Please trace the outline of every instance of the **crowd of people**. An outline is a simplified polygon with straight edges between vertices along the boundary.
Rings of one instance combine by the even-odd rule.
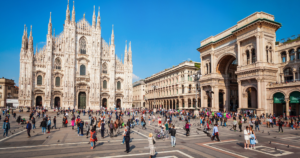
[[[293,130],[298,128],[300,117],[282,118],[269,114],[263,114],[258,117],[256,114],[248,113],[220,112],[199,111],[195,112],[190,110],[179,110],[149,109],[137,109],[109,110],[105,109],[96,111],[90,110],[73,110],[69,109],[56,109],[56,115],[52,118],[46,114],[48,110],[42,109],[30,109],[29,114],[29,120],[26,121],[21,115],[16,118],[16,113],[8,110],[3,110],[4,123],[3,126],[4,131],[3,136],[7,136],[10,126],[9,119],[11,112],[18,124],[26,124],[27,133],[29,138],[31,137],[30,132],[32,129],[36,129],[36,119],[42,119],[40,126],[43,134],[50,133],[52,128],[57,129],[56,122],[58,117],[62,114],[62,127],[66,128],[70,125],[74,131],[76,128],[78,136],[90,137],[91,150],[95,148],[98,140],[97,136],[97,132],[100,132],[101,139],[105,139],[106,134],[110,137],[115,137],[121,135],[123,138],[121,144],[126,144],[126,148],[125,152],[129,152],[129,147],[131,128],[137,126],[141,126],[142,129],[146,129],[147,125],[155,124],[157,120],[157,125],[161,130],[154,133],[149,133],[149,140],[150,156],[155,155],[155,149],[154,145],[157,139],[165,138],[167,139],[171,138],[171,146],[175,148],[176,142],[176,132],[174,118],[178,118],[178,120],[184,122],[183,130],[186,130],[186,137],[190,136],[190,129],[192,125],[191,119],[199,121],[197,126],[203,127],[203,131],[209,133],[212,141],[220,141],[218,126],[228,126],[228,120],[232,120],[232,126],[229,130],[243,132],[243,125],[247,125],[244,131],[245,145],[245,149],[255,149],[255,144],[258,142],[256,138],[255,132],[260,132],[260,126],[264,125],[268,128],[279,127],[279,132],[283,132],[283,127],[289,127]],[[83,116],[88,115],[90,121],[86,122],[80,118]],[[124,120],[125,116],[130,119]],[[211,134],[208,132],[212,129]],[[84,130],[87,132],[84,134]]]

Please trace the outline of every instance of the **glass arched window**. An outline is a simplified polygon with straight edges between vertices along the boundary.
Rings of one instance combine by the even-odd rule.
[[[105,79],[103,82],[103,88],[106,89],[107,89],[107,81]]]
[[[60,87],[60,77],[56,77],[55,82],[56,87]]]
[[[106,64],[103,64],[103,73],[106,74],[107,74],[107,68]]]
[[[189,93],[191,93],[191,90],[192,86],[190,84],[189,86]]]
[[[209,73],[211,73],[211,63],[209,63]]]
[[[117,83],[117,89],[120,90],[121,88],[121,82],[119,80]]]
[[[284,76],[285,82],[292,82],[293,80],[293,73],[291,68],[286,68],[284,71]]]
[[[184,94],[184,85],[182,85],[182,94]]]
[[[255,49],[250,50],[253,52],[251,52],[252,54],[252,63],[255,63],[256,61],[256,54]]]
[[[86,69],[85,65],[81,65],[80,68],[80,75],[86,75]]]
[[[300,48],[298,48],[297,51],[297,59],[300,59]]]
[[[42,76],[40,74],[37,78],[37,85],[42,85]]]
[[[247,49],[246,54],[247,59],[245,60],[247,60],[247,64],[250,64],[250,54],[248,50]]]
[[[268,45],[266,48],[266,58],[267,60],[265,61],[269,62],[269,57],[268,52],[269,54]]]
[[[56,58],[55,61],[55,69],[56,69],[60,70],[61,68],[61,62],[59,58]]]
[[[289,51],[290,61],[294,61],[295,59],[295,54],[294,49],[293,49]]]
[[[81,38],[79,42],[80,48],[80,54],[86,54],[86,42],[85,38]]]

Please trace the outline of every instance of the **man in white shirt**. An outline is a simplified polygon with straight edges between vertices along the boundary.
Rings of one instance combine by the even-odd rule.
[[[273,121],[271,117],[269,118],[270,126],[268,127],[272,126],[273,129]]]
[[[250,131],[248,126],[246,126],[246,129],[244,131],[244,137],[245,141],[244,145],[244,149],[249,149],[250,139],[249,140],[250,135]]]

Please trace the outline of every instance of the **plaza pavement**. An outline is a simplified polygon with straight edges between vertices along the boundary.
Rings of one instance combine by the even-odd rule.
[[[148,138],[149,132],[154,133],[155,129],[160,130],[157,126],[157,121],[149,125],[147,121],[146,131],[139,126],[131,129],[130,154],[125,152],[125,145],[121,144],[122,140],[121,133],[116,137],[111,138],[106,134],[104,139],[100,138],[100,133],[97,134],[98,140],[96,148],[93,150],[90,149],[89,139],[84,136],[78,136],[76,129],[72,130],[70,125],[66,128],[62,128],[62,114],[57,119],[57,129],[51,129],[51,134],[42,134],[40,126],[41,119],[37,119],[36,123],[37,129],[31,131],[31,137],[27,139],[27,133],[25,129],[25,125],[18,125],[13,117],[10,118],[11,128],[8,137],[2,137],[3,130],[0,131],[0,157],[6,158],[11,157],[88,157],[103,157],[116,158],[121,157],[140,158],[149,157]],[[235,132],[230,129],[232,124],[230,119],[227,127],[219,127],[219,131],[221,142],[211,141],[207,134],[202,132],[203,128],[198,127],[199,120],[191,120],[191,132],[189,137],[185,136],[185,130],[182,129],[184,122],[174,118],[173,121],[177,129],[176,139],[176,147],[171,147],[170,139],[161,140],[157,140],[155,146],[157,152],[156,157],[181,158],[192,158],[190,157],[200,158],[205,157],[210,158],[217,157],[221,158],[238,157],[286,157],[291,158],[296,157],[300,157],[300,130],[291,130],[284,127],[284,133],[278,133],[278,127],[270,128],[266,128],[264,124],[260,126],[262,132],[255,132],[259,142],[256,146],[256,150],[244,150],[243,145],[244,139],[243,132]],[[16,114],[19,115],[28,119],[29,113],[25,112]],[[53,119],[56,113],[46,113]],[[88,120],[88,116],[81,115],[82,120]],[[0,125],[2,128],[3,120],[2,118]],[[126,115],[124,120],[129,119]],[[119,130],[122,134],[123,129]]]

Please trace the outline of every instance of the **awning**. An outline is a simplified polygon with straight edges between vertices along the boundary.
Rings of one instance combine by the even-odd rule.
[[[276,92],[273,96],[274,103],[285,103],[285,98],[283,94],[279,92],[277,94]]]
[[[300,103],[300,92],[296,91],[294,93],[293,91],[290,95],[290,103]]]

